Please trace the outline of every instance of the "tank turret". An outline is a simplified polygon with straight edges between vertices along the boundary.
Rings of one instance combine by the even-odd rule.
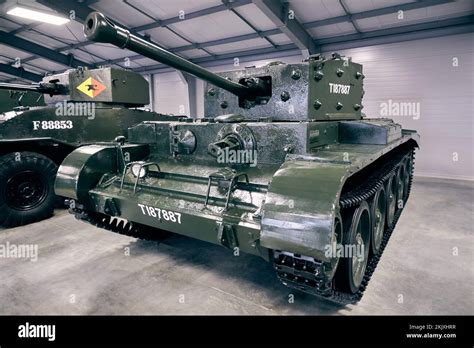
[[[93,12],[85,19],[84,31],[86,36],[90,41],[109,43],[121,48],[126,48],[157,61],[193,75],[206,81],[205,92],[205,117],[213,117],[226,114],[240,114],[247,120],[265,118],[277,121],[329,120],[350,120],[361,119],[363,80],[362,66],[335,53],[329,60],[317,54],[299,64],[285,64],[271,63],[261,67],[255,67],[217,74],[211,72],[131,33],[127,30],[116,25],[101,13]]]
[[[0,90],[27,91],[41,93],[45,95],[45,100],[46,104],[54,104],[58,102],[97,102],[119,104],[138,107],[149,104],[149,97],[148,82],[139,74],[125,70],[106,67],[94,69],[80,68],[67,70],[66,72],[58,74],[45,76],[41,82],[32,84],[22,84],[0,83]],[[135,93],[129,93],[132,89]]]

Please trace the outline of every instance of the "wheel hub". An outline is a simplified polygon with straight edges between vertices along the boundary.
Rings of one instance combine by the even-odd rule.
[[[21,210],[29,210],[34,208],[41,204],[47,196],[48,188],[47,180],[40,174],[30,170],[17,173],[8,179],[5,188],[5,201],[7,205],[14,209]]]

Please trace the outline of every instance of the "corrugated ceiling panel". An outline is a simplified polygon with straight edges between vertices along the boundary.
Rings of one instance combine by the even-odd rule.
[[[185,58],[191,58],[206,57],[210,55],[208,54],[202,50],[198,49],[191,49],[193,50],[188,50],[179,52],[179,54]]]
[[[136,10],[132,7],[128,5],[124,2],[115,0],[102,0],[97,3],[92,4],[90,7],[102,12],[111,18],[129,27],[133,27],[149,23],[150,22],[150,18]]]
[[[208,8],[220,5],[223,3],[218,0],[208,0],[204,1],[202,0],[170,0],[164,1],[136,0],[129,0],[130,3],[136,6],[152,16],[152,17],[160,19],[166,19],[174,17],[179,15],[179,11],[185,11],[184,16],[187,13],[189,13]]]
[[[15,23],[9,20],[6,20],[2,18],[0,18],[0,30],[6,31],[8,32],[17,29],[21,27],[21,25]]]
[[[60,53],[67,54],[71,53],[75,56],[74,57],[78,59],[86,62],[93,63],[101,61],[101,59],[94,56],[82,50],[76,49],[72,50],[69,50],[63,51]],[[88,47],[84,47],[84,49],[88,49]]]
[[[472,5],[473,3],[469,0],[453,3],[445,4],[432,7],[412,10],[403,12],[403,19],[399,19],[397,13],[357,20],[357,23],[362,31],[369,31],[395,27],[400,27],[408,25],[416,24],[463,16],[474,13]]]
[[[65,46],[66,45],[50,37],[43,35],[40,33],[33,31],[25,31],[15,35],[17,36],[25,39],[32,42],[49,48],[54,49]]]
[[[267,30],[276,28],[275,24],[267,17],[253,4],[249,4],[234,9],[247,20],[255,27],[259,30]]]
[[[138,59],[134,61],[136,63],[140,65],[141,66],[147,66],[159,64],[159,63],[151,59],[144,57],[145,58]]]
[[[145,33],[149,34],[154,41],[164,46],[169,48],[182,46],[190,44],[187,41],[182,39],[168,29],[160,27],[148,30]]]
[[[1,44],[0,45],[0,54],[3,56],[10,57],[8,58],[14,59],[18,57],[19,58],[23,59],[29,56],[30,56],[30,54],[26,52]]]
[[[46,73],[50,73],[51,71],[46,68],[42,67],[41,66],[34,63],[27,62],[29,63],[26,63],[22,66],[27,70],[33,72],[40,75],[45,75]],[[58,69],[61,70],[65,69],[64,68],[63,66],[62,69]]]
[[[98,43],[94,43],[94,44],[82,48],[82,49],[102,57],[107,60],[114,59],[116,59],[128,56],[131,54],[130,51],[118,48],[114,46],[107,44]]]
[[[28,62],[35,66],[36,66],[47,71],[61,71],[69,68],[65,66],[64,65],[55,63],[49,60],[41,58],[38,58]]]
[[[392,6],[394,6],[406,3],[415,2],[412,0],[375,0],[377,1],[371,0],[345,0],[345,3],[350,13],[357,13],[366,11],[376,9]]]
[[[174,24],[171,27],[190,40],[194,42],[202,42],[235,36],[255,32],[237,16],[230,12],[220,12],[207,16],[193,19]]]
[[[290,9],[294,10],[297,18],[304,23],[338,16],[345,15],[345,13],[342,7],[338,1],[330,0],[294,0],[290,2]]]
[[[71,42],[75,43],[79,40],[80,41],[86,40],[83,31],[83,25],[76,21],[71,21],[64,25],[59,26],[48,24],[42,24],[34,29],[48,36],[54,37],[66,42]]]
[[[450,16],[457,15],[462,16],[474,13],[474,1],[470,0],[457,0],[456,2],[439,5],[426,8],[427,15],[429,16],[443,18]]]
[[[351,34],[356,32],[354,27],[349,21],[340,23],[329,25],[308,29],[313,38],[317,39],[320,38],[324,38],[337,36]]]
[[[278,35],[273,35],[269,36],[269,39],[277,45],[282,45],[292,43],[292,41],[284,34],[276,34]]]
[[[236,52],[236,56],[238,57],[239,51],[243,51],[267,47],[272,47],[266,40],[259,38],[254,39],[242,41],[236,43],[232,43],[216,46],[206,48],[212,53],[215,54],[220,54],[232,52]]]

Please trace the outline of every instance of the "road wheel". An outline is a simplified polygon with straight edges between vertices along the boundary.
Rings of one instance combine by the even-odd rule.
[[[336,274],[336,286],[342,290],[352,293],[356,293],[362,283],[367,265],[370,246],[371,223],[370,216],[370,209],[367,202],[363,201],[357,208],[347,211],[343,215],[343,225],[344,229],[343,238],[343,251],[352,250],[352,255],[344,254],[339,261],[339,268]]]
[[[372,254],[375,254],[379,251],[385,229],[386,216],[387,212],[387,199],[384,187],[382,185],[374,195],[371,206],[372,233],[371,236],[371,250]]]
[[[336,272],[339,262],[339,258],[337,254],[337,246],[342,244],[343,228],[342,223],[342,219],[340,214],[336,214],[334,221],[332,239],[331,244],[335,247],[336,255],[332,254],[331,257],[331,261],[325,265],[325,274],[328,278],[332,280]]]
[[[385,189],[387,198],[386,221],[388,227],[391,226],[394,220],[394,217],[396,209],[397,201],[396,203],[397,182],[396,177],[395,175],[391,175],[387,182]]]
[[[404,207],[404,202],[405,172],[405,166],[402,162],[398,168],[396,173],[396,210],[401,209]]]
[[[23,225],[42,220],[52,215],[56,198],[54,191],[54,182],[58,166],[48,158],[40,154],[29,152],[20,152],[5,155],[0,158],[0,225],[10,227]]]

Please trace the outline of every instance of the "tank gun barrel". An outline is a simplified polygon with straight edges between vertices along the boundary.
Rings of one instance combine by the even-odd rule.
[[[154,60],[190,74],[207,81],[236,95],[245,99],[253,100],[266,92],[260,84],[252,83],[247,86],[227,79],[211,72],[179,56],[133,34],[130,31],[115,24],[108,18],[99,12],[92,12],[87,17],[84,23],[84,33],[88,39],[95,42],[108,43],[112,44],[120,48],[125,48]]]
[[[35,92],[52,95],[61,95],[65,94],[64,86],[56,83],[44,83],[24,84],[6,83],[0,82],[0,89],[3,90],[27,91]]]

